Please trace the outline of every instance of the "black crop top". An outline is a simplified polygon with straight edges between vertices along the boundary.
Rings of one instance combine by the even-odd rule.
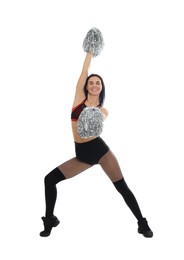
[[[77,106],[73,107],[71,115],[71,120],[76,122],[78,119],[80,115],[80,114],[83,110],[83,109],[87,107],[85,104],[86,99],[84,100],[79,104]],[[100,105],[96,106],[99,107],[100,107]]]

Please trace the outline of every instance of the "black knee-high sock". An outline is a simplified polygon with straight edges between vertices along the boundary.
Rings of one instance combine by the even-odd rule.
[[[61,181],[65,179],[65,177],[62,173],[58,168],[53,169],[48,175],[46,175],[44,180],[45,186],[45,196],[46,208],[46,212],[45,216],[48,217],[54,216],[53,215],[53,213],[56,200],[57,196],[57,193],[56,184]]]
[[[141,220],[143,217],[138,204],[136,199],[134,195],[128,187],[124,179],[122,179],[118,181],[113,183],[116,188],[123,197],[126,203],[134,215],[137,219],[137,220]]]

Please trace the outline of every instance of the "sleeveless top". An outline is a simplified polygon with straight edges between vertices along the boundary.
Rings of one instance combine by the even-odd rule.
[[[77,106],[73,107],[71,115],[71,120],[75,122],[77,121],[80,115],[83,110],[83,109],[87,107],[85,104],[86,99],[84,100],[79,104]],[[100,107],[100,105],[96,106],[99,107]]]

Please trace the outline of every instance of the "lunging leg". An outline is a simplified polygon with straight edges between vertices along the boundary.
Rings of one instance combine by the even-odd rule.
[[[153,233],[150,229],[145,218],[143,218],[142,214],[137,201],[134,195],[127,185],[122,174],[119,164],[116,158],[112,152],[110,151],[109,151],[100,159],[99,164],[100,164],[102,168],[111,180],[113,183],[115,187],[122,196],[124,199],[127,205],[130,209],[138,221],[139,228],[138,231],[140,233],[147,237],[152,237]]]
[[[74,176],[87,169],[92,166],[82,162],[81,163],[78,159],[74,158],[62,164],[53,170],[47,175],[46,176],[44,180],[45,186],[45,196],[46,210],[45,217],[41,217],[44,223],[44,231],[40,232],[40,236],[49,236],[53,227],[55,227],[60,223],[56,216],[54,216],[54,209],[56,201],[57,195],[57,191],[56,184],[68,178],[74,177]]]
[[[125,181],[123,176],[118,162],[116,158],[112,152],[110,151],[109,151],[100,159],[99,163],[103,169],[106,173],[113,183],[115,187],[118,191],[123,197],[126,203],[133,213],[137,219],[138,220],[142,219],[142,214],[139,207],[135,197],[134,195],[128,187]]]

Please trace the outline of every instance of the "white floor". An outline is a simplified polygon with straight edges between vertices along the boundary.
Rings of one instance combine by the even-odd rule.
[[[183,259],[184,255],[182,248],[183,230],[183,172],[184,139],[183,112],[184,61],[183,14],[182,1],[109,1],[103,4],[98,1],[89,2],[83,1],[1,1],[0,6],[0,68],[1,72],[0,83],[1,138],[0,142],[1,162],[0,166],[1,244],[0,254],[4,260],[15,259],[63,259],[67,260],[100,259],[167,259]],[[97,165],[79,176],[58,184],[58,197],[55,213],[61,221],[60,225],[54,229],[51,236],[47,238],[40,238],[39,233],[43,227],[41,219],[45,212],[43,179],[45,175],[59,164],[74,156],[74,150],[70,122],[70,111],[77,79],[81,70],[84,54],[81,46],[87,31],[94,26],[99,28],[104,36],[105,46],[101,55],[92,61],[91,71],[102,75],[106,86],[106,100],[105,105],[109,111],[109,117],[105,123],[102,136],[118,158],[126,181],[134,193],[144,214],[154,232],[153,239],[147,239],[137,233],[137,222],[109,180]]]

